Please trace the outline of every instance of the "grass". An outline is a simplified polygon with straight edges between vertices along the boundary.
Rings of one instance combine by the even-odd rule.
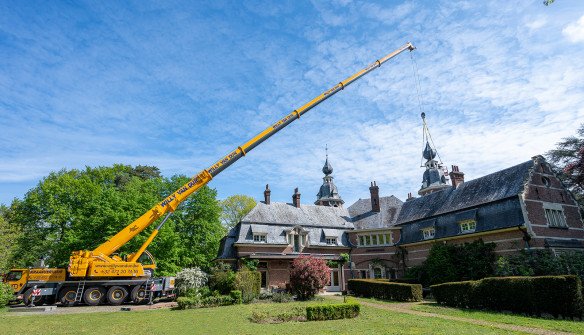
[[[266,334],[336,334],[467,334],[514,334],[511,332],[491,328],[433,318],[421,317],[392,312],[372,307],[362,306],[361,314],[357,318],[331,321],[291,322],[276,324],[261,324],[253,323],[249,319],[253,311],[268,311],[272,313],[281,313],[291,310],[295,307],[304,307],[315,302],[296,302],[284,304],[265,303],[187,310],[153,310],[149,311],[82,314],[66,314],[13,316],[8,313],[0,313],[0,333],[47,334],[106,334],[110,335],[123,334],[249,334],[257,335]],[[327,300],[319,303],[339,302],[335,300]]]
[[[452,316],[462,317],[515,325],[561,331],[571,332],[579,334],[584,334],[584,322],[579,321],[561,320],[538,318],[494,312],[474,310],[470,310],[444,307],[434,303],[423,303],[425,304],[416,305],[411,308],[414,310]]]

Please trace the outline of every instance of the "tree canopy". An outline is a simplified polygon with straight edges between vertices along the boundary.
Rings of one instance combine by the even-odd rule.
[[[242,218],[252,210],[256,206],[256,201],[251,197],[244,195],[233,195],[220,202],[221,204],[222,212],[221,216],[221,220],[225,227],[229,229],[233,227],[240,222]]]
[[[115,165],[111,167],[87,168],[83,170],[63,170],[51,173],[25,195],[24,200],[15,200],[5,215],[9,223],[21,231],[17,239],[14,256],[9,261],[12,266],[31,266],[44,256],[48,265],[62,267],[67,265],[71,252],[75,250],[92,250],[125,227],[165,197],[188,181],[188,177],[179,175],[168,178],[161,177],[158,167]],[[215,255],[224,231],[219,219],[221,211],[214,189],[204,187],[180,205],[148,248],[154,256],[158,264],[157,274],[173,274],[185,267],[197,267],[208,268]],[[156,222],[117,251],[122,255],[136,251],[157,225]]]
[[[559,177],[562,181],[573,193],[580,205],[584,207],[584,124],[581,124],[576,136],[567,137],[557,144],[556,149],[549,151],[547,154],[548,159],[557,169],[560,172]]]

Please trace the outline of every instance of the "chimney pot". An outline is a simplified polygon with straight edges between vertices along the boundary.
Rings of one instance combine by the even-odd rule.
[[[460,185],[464,183],[464,173],[459,171],[459,167],[455,165],[450,166],[452,167],[451,171],[449,174],[452,184],[453,188],[458,188]]]
[[[293,204],[296,208],[300,208],[300,195],[301,195],[298,190],[298,188],[295,188],[293,196],[292,195]]]
[[[266,184],[266,188],[264,192],[264,200],[265,204],[269,205],[270,204],[270,200],[271,190],[269,188],[269,184]]]
[[[379,187],[377,186],[375,181],[371,183],[370,191],[371,197],[372,212],[380,212],[379,190]]]

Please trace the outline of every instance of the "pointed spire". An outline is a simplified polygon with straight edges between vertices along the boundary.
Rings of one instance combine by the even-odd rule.
[[[315,205],[319,205],[335,207],[341,207],[344,202],[341,198],[339,194],[336,186],[333,181],[332,172],[333,174],[333,169],[328,159],[328,146],[325,146],[326,156],[324,165],[322,171],[325,175],[323,178],[323,182],[317,195],[317,200],[315,201]]]
[[[326,156],[325,163],[322,169],[322,172],[327,176],[332,174],[333,170],[333,169],[331,165],[328,160],[328,147],[329,146],[325,145]]]
[[[425,146],[422,152],[422,156],[426,161],[423,166],[426,170],[423,174],[422,186],[418,192],[419,195],[424,195],[449,187],[446,178],[447,172],[443,170],[441,162],[435,160],[436,156],[440,160],[436,149],[433,145],[433,141],[426,123],[425,113],[421,114],[423,126],[423,139],[425,143]]]

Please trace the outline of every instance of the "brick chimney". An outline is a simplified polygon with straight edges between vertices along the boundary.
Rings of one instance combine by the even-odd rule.
[[[269,205],[270,203],[270,199],[271,191],[268,184],[266,184],[266,188],[264,192],[264,200],[265,204]]]
[[[293,201],[293,205],[297,208],[300,208],[300,195],[301,195],[298,190],[298,188],[295,188],[294,193],[292,197]]]
[[[373,181],[369,189],[370,189],[371,198],[372,212],[380,212],[379,190],[379,187],[377,186],[375,181]]]
[[[460,185],[464,183],[464,173],[459,171],[459,167],[455,165],[451,165],[452,169],[450,173],[449,174],[452,184],[453,187],[456,188],[460,186]]]
[[[414,197],[413,196],[411,192],[407,194],[409,195],[408,196],[406,200],[406,201],[410,201],[416,198]]]

